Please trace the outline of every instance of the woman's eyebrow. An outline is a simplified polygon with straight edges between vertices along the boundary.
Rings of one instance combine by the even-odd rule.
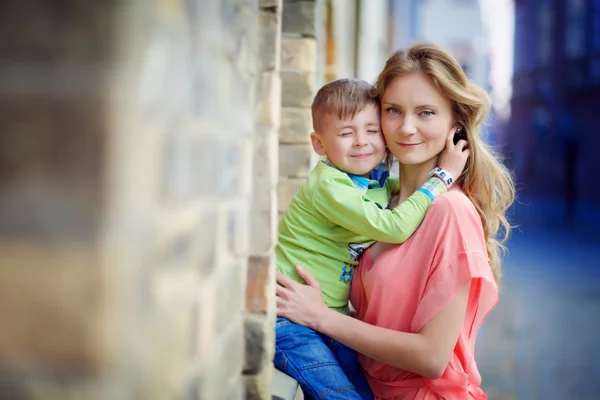
[[[432,108],[437,109],[438,107],[439,106],[428,104],[423,104],[425,105],[421,105],[414,107],[417,108]]]

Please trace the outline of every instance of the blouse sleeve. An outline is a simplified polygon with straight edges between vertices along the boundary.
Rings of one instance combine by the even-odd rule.
[[[477,330],[484,318],[495,305],[498,298],[496,285],[487,256],[483,230],[479,217],[474,207],[466,197],[444,196],[430,206],[430,220],[423,222],[437,225],[439,233],[432,242],[434,255],[414,318],[411,323],[411,332],[417,332],[449,304],[463,286],[471,279],[471,287],[468,308],[472,313],[465,322],[471,324],[470,331]]]

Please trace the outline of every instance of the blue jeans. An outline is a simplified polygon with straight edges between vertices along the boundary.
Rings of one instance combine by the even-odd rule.
[[[276,368],[292,377],[298,381],[306,397],[318,400],[335,400],[339,399],[348,400],[360,400],[373,399],[373,396],[364,376],[355,351],[329,337],[304,326],[296,324],[284,318],[278,317],[276,325],[276,348],[274,362]]]

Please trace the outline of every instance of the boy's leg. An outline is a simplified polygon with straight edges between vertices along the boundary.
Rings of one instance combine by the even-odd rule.
[[[325,335],[322,335],[323,339],[336,357],[341,367],[352,384],[364,400],[373,400],[373,395],[364,375],[362,368],[358,360],[357,352],[334,339],[331,338]]]
[[[340,366],[335,356],[323,340],[320,334],[309,328],[294,323],[284,318],[278,317],[276,327],[276,344],[274,364],[276,368],[289,375],[298,381],[305,395],[316,400],[363,400]]]

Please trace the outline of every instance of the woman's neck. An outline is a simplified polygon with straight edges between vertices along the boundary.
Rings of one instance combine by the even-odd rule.
[[[438,157],[435,158],[423,163],[419,164],[405,165],[401,164],[399,165],[400,187],[400,194],[399,201],[400,203],[410,196],[429,179],[429,172],[437,166]]]

